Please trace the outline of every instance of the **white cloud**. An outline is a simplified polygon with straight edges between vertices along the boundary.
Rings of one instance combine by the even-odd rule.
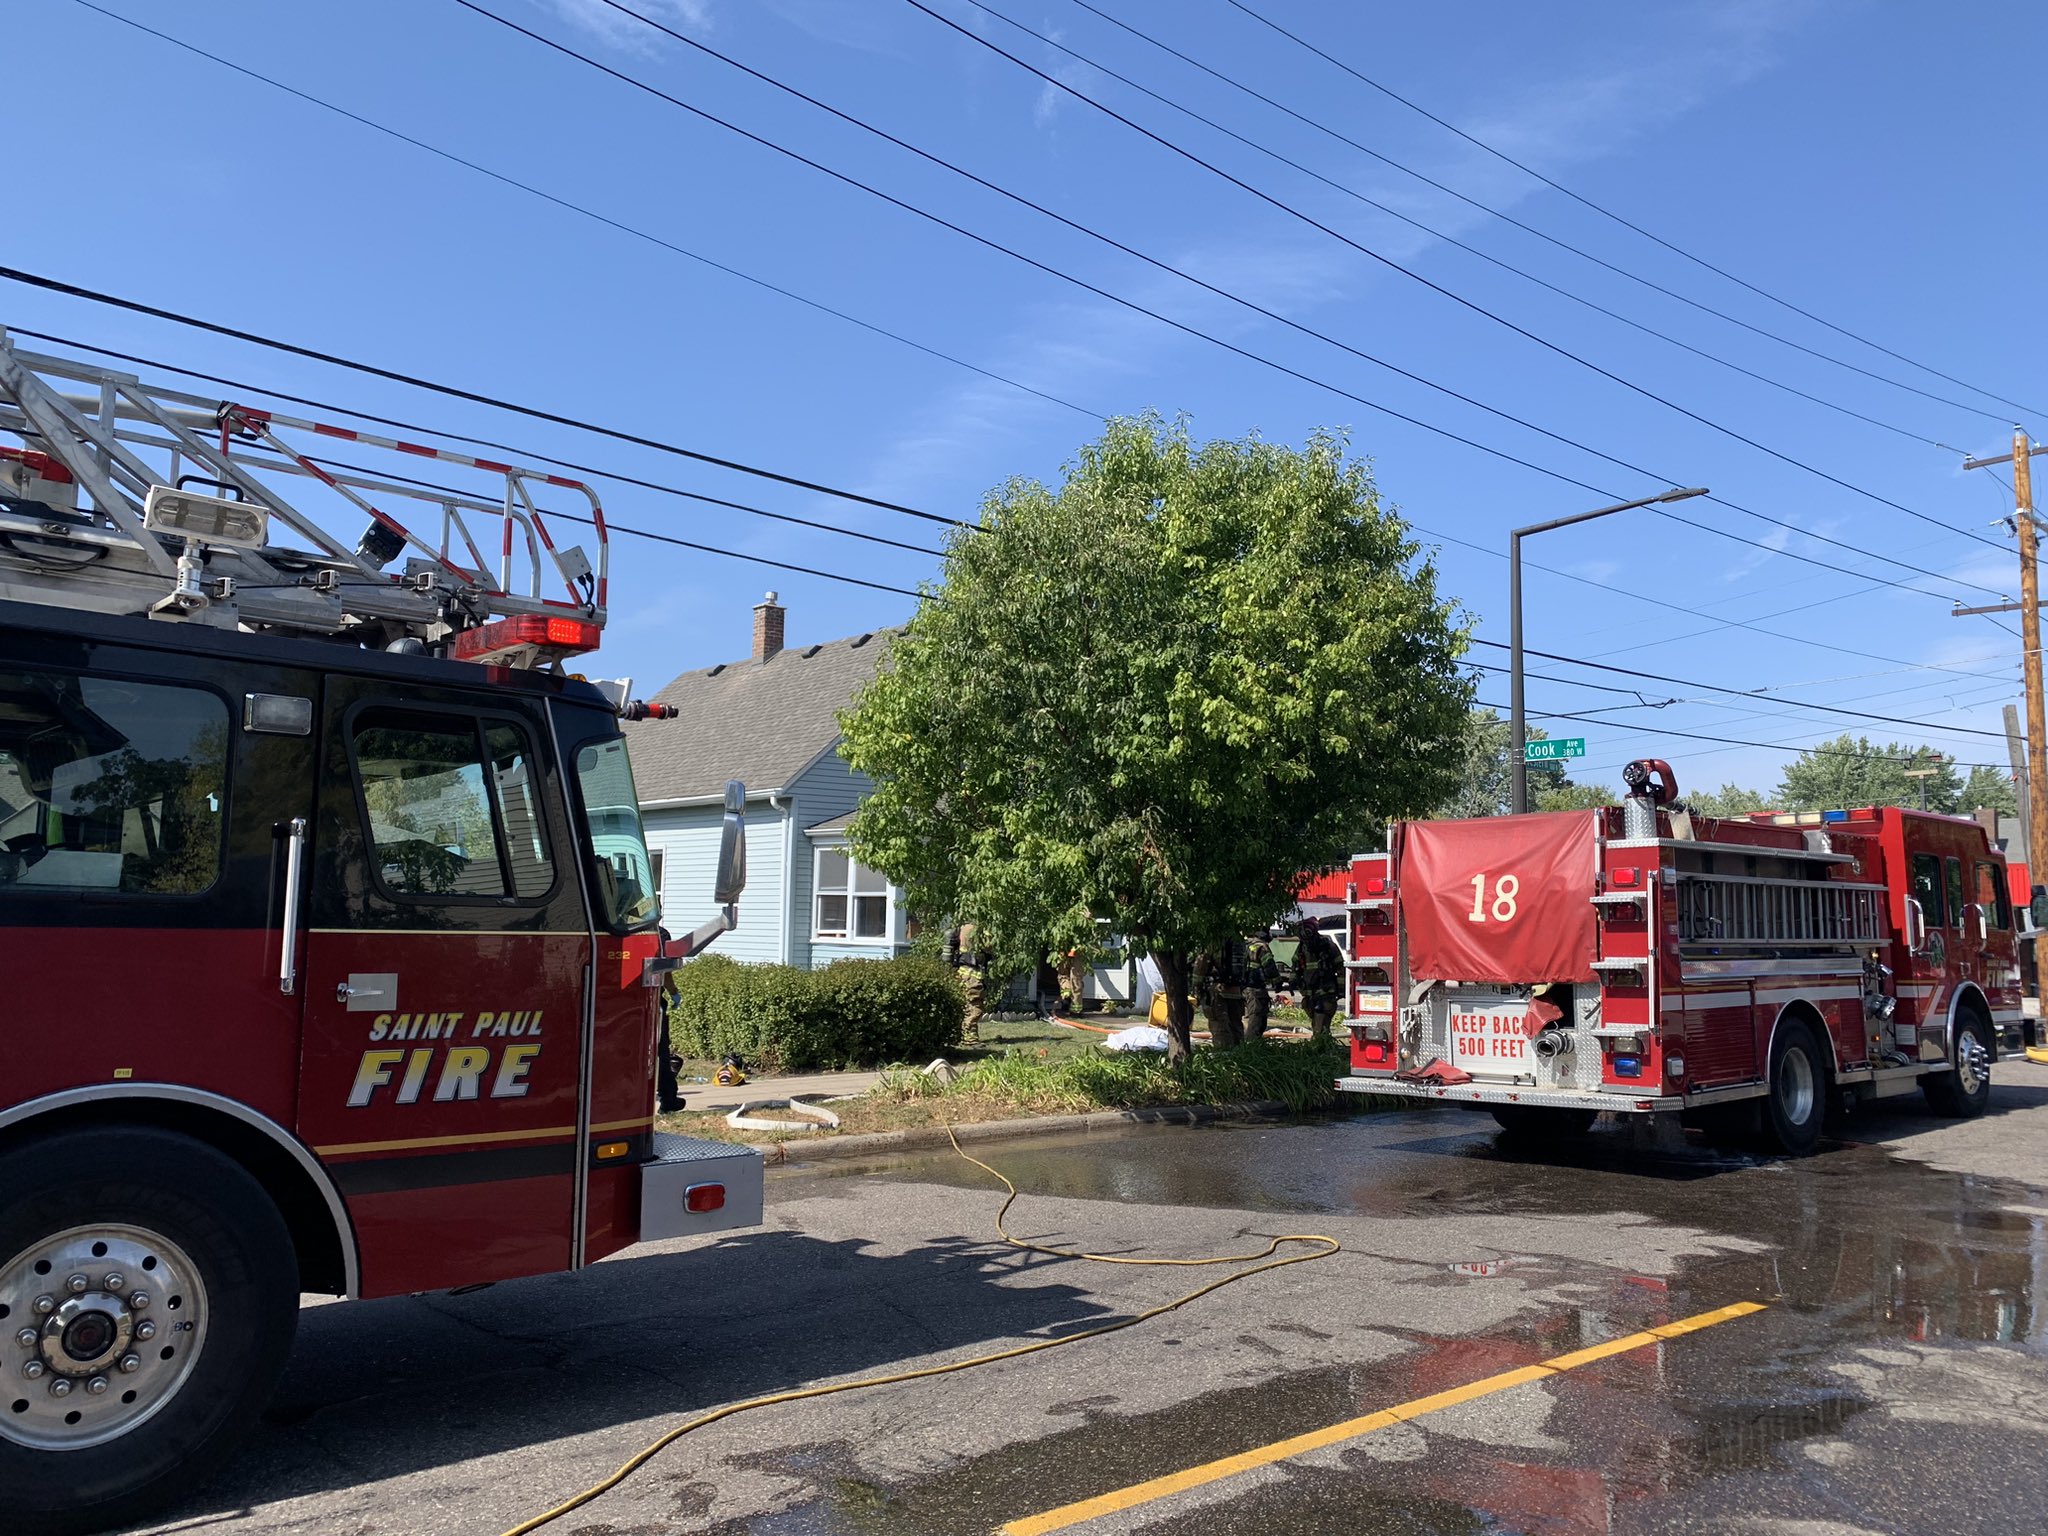
[[[535,0],[546,9],[609,46],[649,54],[666,41],[658,31],[602,0]],[[630,9],[647,18],[675,29],[700,34],[712,31],[712,0],[622,0]]]
[[[1042,130],[1050,128],[1070,97],[1063,85],[1090,97],[1100,99],[1105,79],[1097,71],[1055,48],[1046,48],[1044,67],[1053,78],[1044,84],[1035,98],[1033,109],[1034,124]],[[1064,34],[1055,30],[1049,35],[1056,44]]]
[[[1759,547],[1747,552],[1724,571],[1724,580],[1731,582],[1742,580],[1786,549],[1794,531],[1788,527],[1772,526],[1756,542]]]

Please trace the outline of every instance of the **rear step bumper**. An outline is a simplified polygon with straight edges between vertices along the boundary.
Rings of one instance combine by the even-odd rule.
[[[639,1241],[645,1242],[757,1226],[763,1221],[765,1161],[761,1153],[753,1147],[657,1132],[653,1134],[653,1159],[641,1164]],[[690,1210],[692,1191],[701,1191],[698,1204],[707,1204],[713,1187],[721,1193],[718,1205],[710,1210]]]
[[[1564,1089],[1548,1090],[1476,1083],[1450,1085],[1425,1082],[1406,1082],[1389,1077],[1352,1075],[1336,1080],[1339,1091],[1477,1105],[1498,1105],[1599,1110],[1620,1113],[1650,1113],[1676,1111],[1686,1107],[1686,1099],[1670,1095],[1637,1095],[1626,1092]]]

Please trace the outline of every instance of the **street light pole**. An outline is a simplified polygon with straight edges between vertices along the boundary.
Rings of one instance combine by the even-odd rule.
[[[1525,753],[1527,744],[1524,699],[1524,672],[1521,543],[1524,537],[1634,509],[1682,500],[1707,494],[1707,487],[1669,490],[1665,493],[1510,530],[1511,640],[1511,746],[1511,811],[1519,815],[1528,809]]]

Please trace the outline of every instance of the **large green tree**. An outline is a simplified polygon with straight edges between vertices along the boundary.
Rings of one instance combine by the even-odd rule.
[[[1989,809],[2008,816],[2018,816],[2018,808],[2015,782],[2010,771],[1979,765],[1972,768],[1962,788],[1959,809],[1965,813]]]
[[[1805,750],[1785,768],[1777,796],[1780,807],[1789,810],[1817,810],[1876,805],[1920,806],[1923,784],[1927,810],[1954,813],[1962,803],[1964,784],[1952,761],[1932,747],[1916,747],[1897,742],[1875,745],[1867,738],[1844,735]],[[1908,770],[1935,770],[1925,779],[1911,777]]]
[[[1322,433],[1298,450],[1257,440],[1193,443],[1184,424],[1148,417],[1116,421],[1071,464],[1058,487],[1017,479],[987,497],[978,524],[952,536],[945,576],[892,645],[888,663],[843,717],[846,759],[877,782],[850,830],[859,857],[900,883],[915,909],[978,921],[1009,965],[1029,964],[1041,936],[1098,917],[1154,955],[1166,984],[1173,1060],[1191,1048],[1187,985],[1192,957],[1272,920],[1292,906],[1299,872],[1339,864],[1380,818],[1419,814],[1443,800],[1458,769],[1470,687],[1457,665],[1466,640],[1460,613],[1437,594],[1435,572],[1339,437]]]

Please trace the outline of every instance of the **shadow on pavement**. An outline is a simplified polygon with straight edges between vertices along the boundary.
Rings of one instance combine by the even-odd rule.
[[[1068,1284],[1002,1284],[1038,1263],[994,1245],[950,1238],[898,1254],[868,1254],[865,1244],[770,1230],[736,1235],[707,1248],[610,1260],[578,1274],[537,1277],[458,1295],[445,1293],[306,1308],[288,1374],[258,1433],[222,1477],[166,1519],[166,1529],[193,1530],[230,1511],[421,1471],[639,1420],[671,1421],[714,1406],[848,1374],[879,1373],[932,1354],[1098,1323],[1115,1315]]]

